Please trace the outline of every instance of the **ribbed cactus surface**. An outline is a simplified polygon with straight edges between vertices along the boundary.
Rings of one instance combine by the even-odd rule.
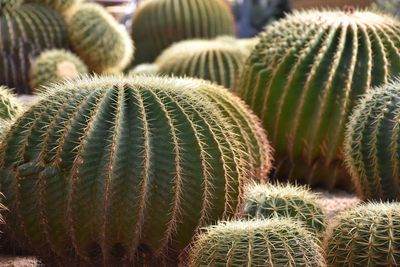
[[[310,231],[322,236],[326,227],[326,216],[317,202],[317,196],[308,189],[308,188],[301,186],[278,184],[259,184],[255,183],[249,185],[245,190],[243,205],[242,215],[247,218],[267,219],[276,217],[289,218],[299,221]]]
[[[90,3],[85,3],[79,6],[68,21],[67,25],[71,46],[76,54],[80,57],[89,68],[91,70],[98,73],[117,73],[122,72],[131,61],[134,53],[134,46],[130,37],[125,28],[116,21],[108,11],[98,4]]]
[[[248,108],[236,97],[230,94],[224,89],[204,81],[149,77],[125,78],[118,76],[89,79],[66,83],[48,91],[47,96],[19,118],[7,134],[0,146],[0,162],[1,188],[5,196],[4,203],[13,212],[6,214],[7,228],[22,245],[35,251],[46,259],[52,255],[61,260],[70,260],[69,267],[79,262],[86,266],[92,264],[96,266],[119,266],[124,262],[133,262],[139,252],[145,251],[146,258],[161,259],[170,252],[179,252],[186,247],[199,227],[205,226],[219,219],[233,215],[238,209],[245,184],[250,181],[266,175],[270,167],[270,149],[261,126]]]
[[[74,54],[68,51],[59,49],[53,49],[51,50],[47,50],[42,53],[33,61],[30,72],[30,84],[32,91],[48,84],[62,81],[68,79],[73,79],[77,78],[81,75],[87,74],[88,72],[87,66]]]
[[[400,112],[400,81],[395,81],[379,88],[372,90],[364,96],[354,110],[347,128],[345,142],[345,160],[358,193],[363,199],[373,199],[400,200],[400,172],[399,168],[400,162],[399,156],[400,150],[399,146],[400,138],[400,120],[399,116]]]
[[[260,41],[253,51],[244,68],[238,88],[238,93],[252,108],[260,116],[276,150],[276,177],[300,181],[316,186],[328,188],[339,187],[351,189],[351,180],[343,165],[343,142],[346,122],[356,100],[372,86],[377,86],[387,81],[389,77],[400,73],[400,60],[398,31],[400,22],[392,17],[367,11],[349,9],[348,11],[311,11],[297,12],[267,28],[261,36]]]
[[[239,47],[235,42],[230,43],[222,40],[191,40],[187,41],[183,41],[173,45],[167,49],[157,58],[155,62],[159,67],[159,73],[169,75],[194,77],[212,81],[227,88],[232,88],[236,82],[247,56],[244,50]]]
[[[29,86],[29,72],[31,61],[38,56],[40,52],[46,49],[67,47],[68,43],[65,25],[62,17],[55,11],[45,6],[34,4],[23,4],[20,6],[16,6],[12,8],[0,8],[0,27],[1,31],[0,46],[0,84],[6,85],[14,89],[19,93],[30,93]]]
[[[234,35],[235,31],[234,26],[234,18],[228,5],[222,0],[151,0],[147,1],[143,1],[133,15],[132,28],[132,37],[138,50],[134,61],[136,64],[145,63],[152,63],[161,52],[175,42],[187,39],[202,38],[213,38],[220,35]]]
[[[336,218],[336,222],[332,225],[326,240],[325,244],[328,266],[343,267],[347,266],[362,267],[373,267],[382,266],[392,267],[400,265],[400,238],[399,234],[400,228],[400,203],[370,203],[358,207],[354,209],[343,212]]]
[[[190,254],[188,266],[192,267],[209,266],[227,267],[250,266],[291,266],[320,267],[325,266],[325,263],[319,241],[309,232],[302,227],[297,222],[287,219],[276,218],[268,220],[240,221],[221,222],[216,225],[206,228],[204,233],[200,234],[195,242]]]

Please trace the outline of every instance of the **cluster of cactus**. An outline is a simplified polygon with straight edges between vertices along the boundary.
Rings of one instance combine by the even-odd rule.
[[[1,30],[0,47],[0,84],[6,85],[14,89],[19,93],[30,93],[28,79],[31,62],[42,51],[53,48],[65,48],[68,44],[67,35],[64,20],[58,13],[48,7],[36,4],[19,4],[21,1],[1,1],[0,6],[0,26]]]
[[[92,3],[86,3],[79,6],[68,21],[68,30],[71,46],[74,52],[82,59],[89,69],[97,73],[117,73],[123,71],[133,59],[134,47],[129,35],[125,28],[121,25],[100,5]]]
[[[132,36],[137,50],[137,54],[134,61],[136,64],[147,63],[152,63],[161,52],[175,42],[187,39],[202,38],[213,38],[222,35],[234,35],[235,32],[233,16],[227,4],[222,0],[152,0],[142,2],[132,18]]]
[[[33,2],[49,6],[50,7],[58,12],[63,13],[61,14],[66,14],[70,11],[74,9],[81,1],[82,0],[27,0],[25,1]]]
[[[52,83],[62,81],[66,79],[73,79],[79,77],[80,75],[88,73],[88,70],[86,66],[77,56],[72,53],[68,51],[64,50],[52,49],[54,50],[47,50],[42,53],[36,58],[32,64],[30,72],[30,82],[31,90],[34,91],[42,86]]]
[[[277,217],[291,218],[301,222],[311,232],[321,235],[323,234],[326,228],[326,218],[322,210],[317,202],[317,198],[315,194],[311,193],[307,187],[278,184],[260,184],[254,183],[247,187],[244,195],[242,215],[246,218],[250,218],[267,219]]]
[[[192,267],[205,266],[224,266],[228,267],[247,266],[293,266],[316,267],[326,266],[321,246],[315,236],[305,229],[297,222],[290,219],[278,218],[267,220],[236,221],[222,222],[214,226],[208,227],[205,232],[199,235],[190,252],[189,262],[188,266]]]
[[[363,97],[355,108],[348,124],[345,140],[345,161],[352,176],[357,191],[360,197],[364,199],[400,200],[400,160],[398,156],[400,152],[399,144],[400,136],[400,122],[399,118],[400,110],[400,81],[394,81],[373,90],[372,90]]]
[[[219,40],[190,40],[188,41],[183,41],[173,45],[167,49],[157,58],[155,62],[159,67],[159,73],[169,75],[194,77],[212,81],[227,88],[232,88],[236,81],[246,58],[246,55],[241,48],[233,44]]]
[[[368,11],[350,9],[346,11],[312,11],[296,12],[266,29],[245,65],[237,90],[238,93],[260,117],[269,135],[276,152],[276,169],[274,177],[286,177],[291,180],[295,179],[311,185],[329,189],[336,187],[352,190],[351,180],[343,164],[343,142],[346,123],[356,100],[372,86],[377,86],[387,81],[389,77],[400,73],[400,55],[398,51],[400,40],[397,35],[400,22],[392,17]]]
[[[400,230],[400,203],[369,203],[348,211],[344,211],[336,218],[336,222],[332,224],[324,244],[326,253],[328,266],[333,266],[337,267],[346,266],[361,266],[365,267],[386,266],[398,266],[400,263],[400,253],[399,249],[400,243],[400,238],[398,234]]]
[[[47,90],[43,99],[18,118],[0,143],[0,164],[1,188],[5,196],[4,203],[12,212],[6,214],[7,230],[23,246],[29,248],[42,256],[45,262],[54,258],[70,267],[78,263],[112,266],[119,266],[123,260],[130,262],[137,260],[138,251],[155,260],[161,260],[171,252],[179,252],[187,246],[197,230],[217,220],[233,216],[240,206],[244,185],[258,177],[265,177],[271,165],[270,148],[260,121],[255,116],[238,97],[232,95],[223,88],[202,80],[136,76],[132,78],[117,76],[108,77],[84,78],[55,85]]]

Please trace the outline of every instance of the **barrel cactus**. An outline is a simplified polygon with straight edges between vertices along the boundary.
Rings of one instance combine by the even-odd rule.
[[[291,218],[304,224],[310,232],[314,232],[320,236],[324,233],[326,226],[326,218],[324,213],[317,202],[317,196],[311,192],[307,187],[301,186],[278,184],[259,184],[255,183],[250,185],[246,188],[244,198],[242,216],[249,218],[254,218],[265,219],[277,217],[282,217]]]
[[[346,123],[356,100],[372,86],[376,86],[387,81],[390,76],[400,73],[400,40],[397,35],[400,22],[392,17],[367,11],[349,9],[348,11],[307,11],[297,12],[267,28],[261,37],[259,42],[245,65],[237,90],[239,94],[261,118],[276,150],[276,168],[275,177],[286,177],[291,180],[297,179],[301,182],[328,189],[336,187],[353,190],[350,177],[343,164],[343,142]]]
[[[75,8],[80,4],[81,0],[26,0],[24,1],[33,2],[46,5],[59,12],[63,14],[67,14]]]
[[[239,221],[221,222],[217,225],[206,228],[205,232],[199,235],[190,253],[188,266],[192,267],[205,266],[224,266],[228,267],[245,266],[290,266],[321,267],[325,265],[321,247],[318,240],[309,232],[296,222],[289,219],[276,218],[268,220]]]
[[[336,267],[347,266],[374,267],[377,266],[398,266],[400,263],[400,238],[398,234],[400,230],[400,203],[369,203],[347,211],[340,214],[335,222],[331,227],[325,243],[328,266]]]
[[[19,1],[1,1],[0,6],[0,26],[1,30],[0,47],[0,84],[6,85],[14,89],[19,93],[30,93],[29,86],[29,72],[31,61],[35,58],[44,50],[54,48],[61,48],[66,47],[68,43],[65,25],[62,17],[56,12],[48,7],[36,4],[23,4],[19,5]]]
[[[75,55],[69,51],[63,50],[53,49],[55,50],[47,50],[40,54],[39,56],[32,64],[30,72],[30,84],[33,91],[38,88],[47,84],[61,81],[67,79],[73,79],[79,77],[80,75],[88,73],[86,65]]]
[[[241,204],[244,184],[266,174],[270,167],[270,150],[262,127],[251,112],[239,98],[230,94],[224,89],[204,81],[140,76],[129,78],[118,76],[105,77],[86,78],[55,85],[47,90],[43,99],[18,118],[0,144],[0,185],[5,196],[4,203],[13,212],[6,214],[7,228],[19,243],[41,255],[44,260],[56,258],[68,267],[76,264],[102,266],[121,266],[124,262],[134,263],[139,254],[145,254],[144,258],[162,261],[166,255],[184,250],[198,229],[220,219],[233,215]]]
[[[400,200],[400,172],[399,168],[400,160],[398,156],[400,152],[398,144],[400,140],[399,130],[400,124],[399,114],[400,114],[400,81],[394,81],[379,88],[372,90],[363,97],[355,108],[347,128],[345,140],[345,161],[352,176],[355,186],[360,197],[364,199],[371,199]]]
[[[234,44],[219,40],[210,41],[206,40],[190,40],[188,41],[183,41],[173,45],[167,49],[157,58],[155,62],[159,67],[159,73],[169,75],[194,77],[212,81],[227,88],[232,88],[235,83],[246,58],[246,53],[239,47]]]
[[[175,42],[187,39],[202,38],[213,38],[220,35],[234,35],[235,31],[234,26],[234,18],[228,5],[222,0],[151,0],[142,2],[139,6],[138,10],[134,13],[132,20],[132,37],[135,43],[137,50],[137,54],[134,61],[136,64],[147,63],[152,63],[161,52]]]
[[[67,25],[70,39],[71,45],[76,54],[86,63],[90,70],[99,73],[117,73],[123,71],[130,62],[133,56],[134,49],[132,41],[126,29],[121,25],[100,5],[92,3],[86,3],[79,6],[68,21]]]
[[[9,119],[13,119],[22,111],[22,107],[10,89],[4,86],[0,86],[0,119],[9,120]]]

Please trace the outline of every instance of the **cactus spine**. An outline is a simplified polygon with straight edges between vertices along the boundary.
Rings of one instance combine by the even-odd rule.
[[[186,76],[208,80],[216,83],[222,85],[227,88],[232,88],[236,81],[243,64],[246,58],[246,55],[243,50],[233,44],[219,40],[208,41],[206,40],[192,40],[181,42],[173,45],[167,49],[157,58],[155,62],[159,67],[159,73],[163,74],[181,76]]]
[[[248,186],[245,191],[243,209],[242,213],[244,217],[250,218],[269,219],[267,218],[281,217],[292,218],[301,222],[306,226],[309,231],[316,233],[320,236],[324,233],[326,226],[326,218],[322,210],[317,202],[317,196],[311,192],[307,187],[279,184],[275,185],[271,184],[257,184],[255,183]]]
[[[79,77],[79,75],[88,73],[87,67],[77,56],[70,52],[65,50],[59,50],[55,49],[53,50],[47,50],[40,54],[38,58],[33,62],[30,72],[30,84],[33,91],[41,86],[51,83],[62,81],[66,79],[73,79]]]
[[[199,235],[190,253],[189,262],[189,267],[208,266],[224,266],[228,267],[245,266],[294,266],[317,267],[325,266],[322,250],[317,239],[309,232],[303,228],[296,222],[289,219],[277,218],[267,220],[239,221],[221,222],[217,225],[206,228],[205,232]]]
[[[14,212],[6,215],[8,229],[20,243],[46,258],[54,254],[59,260],[70,259],[69,266],[77,263],[73,259],[87,265],[104,266],[120,266],[125,260],[131,262],[135,260],[139,248],[146,250],[150,258],[161,259],[170,252],[179,252],[186,247],[199,227],[205,226],[216,220],[234,215],[240,205],[244,185],[251,180],[257,179],[257,173],[266,173],[270,166],[270,150],[265,136],[250,110],[236,97],[231,95],[222,88],[200,80],[189,80],[139,76],[135,78],[113,77],[90,78],[58,85],[52,90],[48,89],[47,96],[18,119],[0,144],[0,163],[1,187],[5,196],[5,205]]]
[[[234,18],[228,5],[222,0],[150,0],[142,3],[134,14],[132,24],[132,37],[138,51],[134,62],[137,64],[146,63],[152,63],[161,52],[175,42],[187,39],[202,38],[213,38],[222,35],[234,35]]]
[[[38,56],[41,51],[53,48],[63,48],[68,44],[65,26],[63,19],[58,13],[45,6],[34,4],[24,4],[11,8],[0,8],[0,26],[1,30],[0,47],[0,84],[6,85],[14,89],[19,93],[30,93],[29,86],[29,72],[31,61]]]
[[[246,64],[237,92],[252,108],[260,116],[276,150],[276,177],[286,177],[290,179],[298,179],[305,183],[330,189],[336,187],[352,189],[351,179],[343,166],[343,142],[346,122],[357,98],[371,87],[386,82],[390,76],[400,73],[400,40],[397,36],[397,31],[400,26],[400,22],[392,17],[367,11],[309,11],[297,12],[267,28]]]
[[[328,266],[336,267],[347,266],[373,267],[378,266],[386,266],[391,267],[400,265],[400,250],[399,252],[400,240],[398,233],[400,230],[399,224],[400,218],[400,207],[399,203],[370,203],[342,213],[337,217],[336,222],[332,225],[326,240],[325,244]]]
[[[364,96],[354,110],[347,127],[345,142],[345,161],[352,176],[355,186],[360,197],[364,199],[371,199],[400,200],[400,173],[399,168],[400,160],[398,156],[400,152],[398,144],[400,137],[399,132],[400,122],[399,118],[400,110],[400,85],[399,81],[395,81],[376,89],[372,90]]]
[[[129,35],[123,26],[118,24],[112,16],[100,5],[91,3],[86,3],[79,6],[68,21],[68,29],[71,45],[76,54],[83,60],[90,70],[99,73],[118,73],[124,70],[131,60],[134,52],[134,47]]]

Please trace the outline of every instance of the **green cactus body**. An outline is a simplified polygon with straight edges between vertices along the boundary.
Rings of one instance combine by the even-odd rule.
[[[74,79],[80,76],[80,75],[88,73],[88,70],[86,66],[77,56],[70,52],[65,50],[59,50],[56,49],[52,50],[47,50],[42,53],[32,64],[30,72],[30,84],[33,91],[39,88],[44,85],[51,83],[62,81],[66,79]]]
[[[400,200],[400,169],[399,171],[400,160],[398,156],[400,152],[399,144],[400,138],[399,132],[400,122],[399,116],[400,112],[400,84],[398,80],[370,91],[363,97],[355,108],[353,113],[347,126],[345,141],[345,162],[352,176],[355,186],[360,197],[364,199],[369,199]]]
[[[245,65],[238,88],[238,93],[260,117],[271,139],[272,144],[276,152],[276,168],[275,177],[286,177],[291,180],[297,179],[312,186],[330,189],[337,186],[352,191],[351,179],[343,164],[343,142],[346,123],[357,98],[371,87],[386,82],[390,76],[400,73],[400,40],[396,34],[400,26],[399,21],[391,17],[367,11],[349,10],[348,12],[334,11],[309,11],[297,12],[267,28]]]
[[[245,184],[267,173],[271,165],[270,149],[261,125],[240,99],[230,94],[224,89],[204,81],[139,76],[135,78],[111,77],[90,78],[58,85],[52,90],[48,88],[47,96],[20,117],[8,132],[0,146],[0,160],[1,188],[5,196],[4,203],[13,212],[6,214],[7,228],[20,243],[46,258],[53,254],[59,259],[75,259],[85,266],[120,266],[124,261],[133,262],[139,250],[153,259],[162,259],[170,252],[180,252],[188,245],[198,228],[234,214],[240,205]]]
[[[83,60],[90,70],[99,73],[118,73],[124,70],[131,60],[134,52],[134,47],[129,35],[123,26],[119,24],[101,5],[90,3],[86,3],[79,6],[67,23],[70,40],[71,45],[75,53]]]
[[[32,2],[33,2],[49,6],[50,7],[58,12],[63,13],[61,14],[66,14],[72,10],[80,4],[81,0],[27,0],[25,1]]]
[[[0,84],[6,85],[14,89],[19,93],[30,93],[28,79],[31,61],[35,58],[44,50],[54,48],[62,48],[67,46],[68,42],[65,25],[62,17],[56,12],[45,6],[34,4],[25,4],[11,8],[0,9],[0,27],[1,31],[0,46]]]
[[[398,234],[400,230],[400,203],[369,203],[361,206],[354,209],[343,212],[336,217],[336,222],[331,226],[324,245],[326,251],[328,266],[337,267],[345,266],[362,267],[391,267],[400,265],[400,238]]]
[[[127,75],[129,76],[140,75],[158,75],[159,67],[157,64],[150,64],[144,63],[134,67],[133,69],[129,71]]]
[[[167,49],[157,58],[155,62],[159,67],[159,73],[169,75],[194,77],[212,81],[227,88],[232,88],[235,83],[246,58],[246,55],[243,50],[233,44],[222,41],[215,40],[211,41],[205,40],[188,40],[173,45]]]
[[[200,234],[194,244],[189,257],[189,267],[195,267],[205,266],[226,267],[249,266],[290,266],[321,267],[325,265],[321,247],[318,240],[309,232],[296,222],[289,219],[277,218],[267,220],[235,221],[225,222],[221,222],[217,225],[206,228],[204,233]]]
[[[148,63],[152,63],[161,52],[175,42],[187,39],[202,38],[213,38],[222,35],[234,35],[235,32],[233,16],[229,7],[223,0],[150,0],[142,3],[134,14],[132,24],[132,36],[138,52],[135,58],[134,64]]]
[[[277,184],[278,185],[268,184],[253,184],[246,187],[244,199],[242,215],[247,218],[263,218],[267,219],[277,217],[281,217],[292,218],[301,222],[306,226],[308,230],[322,236],[326,228],[326,219],[325,215],[317,202],[317,196],[310,192],[308,188],[300,186]]]

